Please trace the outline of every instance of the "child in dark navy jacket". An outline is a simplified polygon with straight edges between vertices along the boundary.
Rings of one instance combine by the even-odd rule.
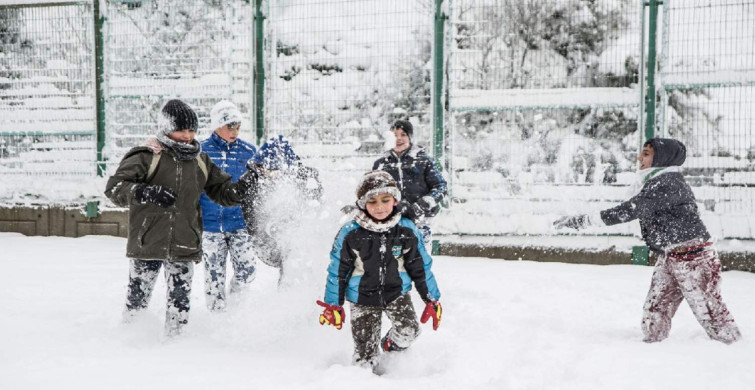
[[[230,258],[234,273],[230,286],[230,294],[239,293],[255,279],[256,256],[254,252],[252,236],[248,233],[241,206],[225,207],[212,202],[204,192],[200,199],[203,224],[203,260],[205,267],[205,300],[209,311],[223,311],[226,306],[226,270],[227,258]],[[238,137],[242,119],[241,113],[231,101],[223,100],[214,105],[210,112],[213,134],[201,143],[202,149],[223,171],[229,174],[235,183],[246,170],[246,163],[255,155],[256,147]]]
[[[396,183],[388,173],[381,171],[373,171],[364,175],[357,191],[359,213],[341,228],[332,247],[324,300],[316,302],[325,308],[320,318],[320,323],[334,326],[340,330],[345,319],[343,305],[345,300],[351,301],[352,334],[355,345],[354,364],[375,368],[380,351],[399,351],[408,348],[421,332],[409,293],[413,282],[425,306],[421,320],[423,324],[433,317],[433,329],[437,330],[441,319],[440,293],[431,269],[432,259],[426,251],[422,235],[411,220],[402,217],[397,208],[401,195]],[[391,328],[381,340],[381,317],[384,312],[392,323]]]
[[[583,215],[564,217],[554,222],[555,227],[580,229],[590,225],[612,225],[639,219],[643,238],[650,249],[659,255],[654,271],[649,292],[645,301],[642,327],[645,342],[663,341],[669,334],[672,318],[683,299],[686,299],[699,323],[703,326],[710,338],[728,344],[735,342],[741,337],[739,329],[721,297],[720,290],[720,263],[710,235],[699,217],[694,195],[681,173],[681,166],[686,158],[686,147],[675,139],[653,138],[646,142],[639,157],[640,167],[637,184],[633,187],[635,194],[631,199],[613,208],[601,211],[598,215]]]
[[[413,221],[422,233],[425,244],[431,240],[431,220],[440,211],[440,204],[447,192],[447,183],[439,171],[433,158],[428,155],[422,147],[412,143],[413,129],[411,122],[404,120],[397,120],[391,128],[396,140],[393,148],[385,152],[384,156],[375,161],[372,170],[382,170],[388,172],[396,181],[402,196],[399,207],[402,214]]]

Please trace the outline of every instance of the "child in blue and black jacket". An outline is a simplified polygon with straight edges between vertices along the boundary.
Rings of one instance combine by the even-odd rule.
[[[423,324],[433,317],[433,329],[437,330],[441,317],[440,293],[434,276],[431,270],[432,259],[426,251],[421,233],[412,221],[403,217],[396,207],[402,196],[392,176],[383,171],[372,171],[364,175],[357,190],[357,206],[360,210],[355,217],[341,228],[332,247],[324,300],[316,302],[325,308],[320,317],[320,323],[332,325],[340,330],[345,319],[343,306],[345,300],[351,301],[352,334],[355,345],[354,364],[375,368],[380,351],[399,351],[408,348],[421,332],[409,293],[413,282],[425,306],[421,320]],[[391,328],[381,340],[381,317],[384,312],[392,323]]]
[[[592,225],[613,225],[639,219],[643,239],[651,250],[659,255],[653,274],[650,288],[645,302],[642,323],[645,343],[663,341],[669,334],[673,317],[682,300],[687,301],[695,316],[710,338],[728,344],[738,341],[742,335],[721,296],[720,281],[721,265],[711,237],[699,216],[694,194],[681,173],[681,166],[686,158],[686,148],[680,141],[666,138],[654,138],[646,141],[638,158],[640,168],[630,199],[612,208],[606,209],[595,215],[580,215],[564,217],[554,222],[555,227],[579,229]]]

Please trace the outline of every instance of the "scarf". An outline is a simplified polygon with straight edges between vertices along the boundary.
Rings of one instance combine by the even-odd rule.
[[[167,135],[160,133],[157,137],[158,140],[174,152],[178,160],[185,161],[195,159],[201,152],[201,144],[197,140],[193,140],[191,144],[177,142],[167,137]]]
[[[394,211],[393,215],[382,221],[377,221],[370,217],[365,210],[359,210],[354,219],[361,227],[371,231],[380,233],[385,232],[397,225],[402,217],[401,213]]]
[[[670,166],[666,167],[652,167],[636,171],[636,176],[634,182],[629,186],[628,194],[630,198],[640,193],[646,182],[655,177],[659,176],[663,174],[675,172],[681,172],[681,166]]]

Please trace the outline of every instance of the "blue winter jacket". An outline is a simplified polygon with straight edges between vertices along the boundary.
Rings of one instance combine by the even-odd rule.
[[[255,154],[256,150],[252,144],[237,138],[234,143],[228,143],[214,132],[209,138],[201,142],[202,149],[212,160],[218,166],[232,177],[232,181],[238,181],[239,177],[246,171],[246,163]],[[200,205],[202,210],[203,230],[209,232],[227,232],[247,228],[240,206],[230,207],[223,207],[213,202],[203,193],[200,199]]]

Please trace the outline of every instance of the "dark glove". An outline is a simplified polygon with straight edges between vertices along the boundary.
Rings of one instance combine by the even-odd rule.
[[[431,302],[427,302],[425,308],[423,312],[420,320],[423,324],[427,322],[429,318],[433,318],[433,330],[437,330],[440,324],[442,315],[442,309],[441,304],[437,301],[433,301]]]
[[[405,200],[402,200],[398,203],[397,208],[398,212],[403,216],[413,220],[417,217],[412,209],[412,204],[411,204]]]
[[[259,178],[259,173],[255,167],[251,164],[247,164],[247,171],[243,174],[240,177],[237,184],[239,194],[243,197],[248,193],[251,188],[255,186]]]
[[[355,205],[351,204],[347,204],[340,208],[340,211],[344,214],[349,214],[355,211],[356,210],[358,210],[358,207]]]
[[[437,203],[435,201],[432,197],[428,195],[418,199],[415,203],[411,204],[411,212],[418,218],[426,215],[435,207]]]
[[[153,185],[141,184],[136,187],[134,194],[136,201],[141,204],[152,203],[160,207],[166,208],[174,204],[176,199],[176,195],[174,191],[167,187],[159,185]]]
[[[553,222],[553,226],[557,229],[568,228],[579,230],[591,225],[590,218],[586,215],[577,215],[573,216],[564,216]]]
[[[345,313],[343,307],[338,305],[331,305],[318,300],[317,303],[320,306],[324,307],[323,313],[319,317],[319,321],[321,325],[327,324],[328,325],[333,325],[336,329],[340,330],[344,321],[345,323]]]

